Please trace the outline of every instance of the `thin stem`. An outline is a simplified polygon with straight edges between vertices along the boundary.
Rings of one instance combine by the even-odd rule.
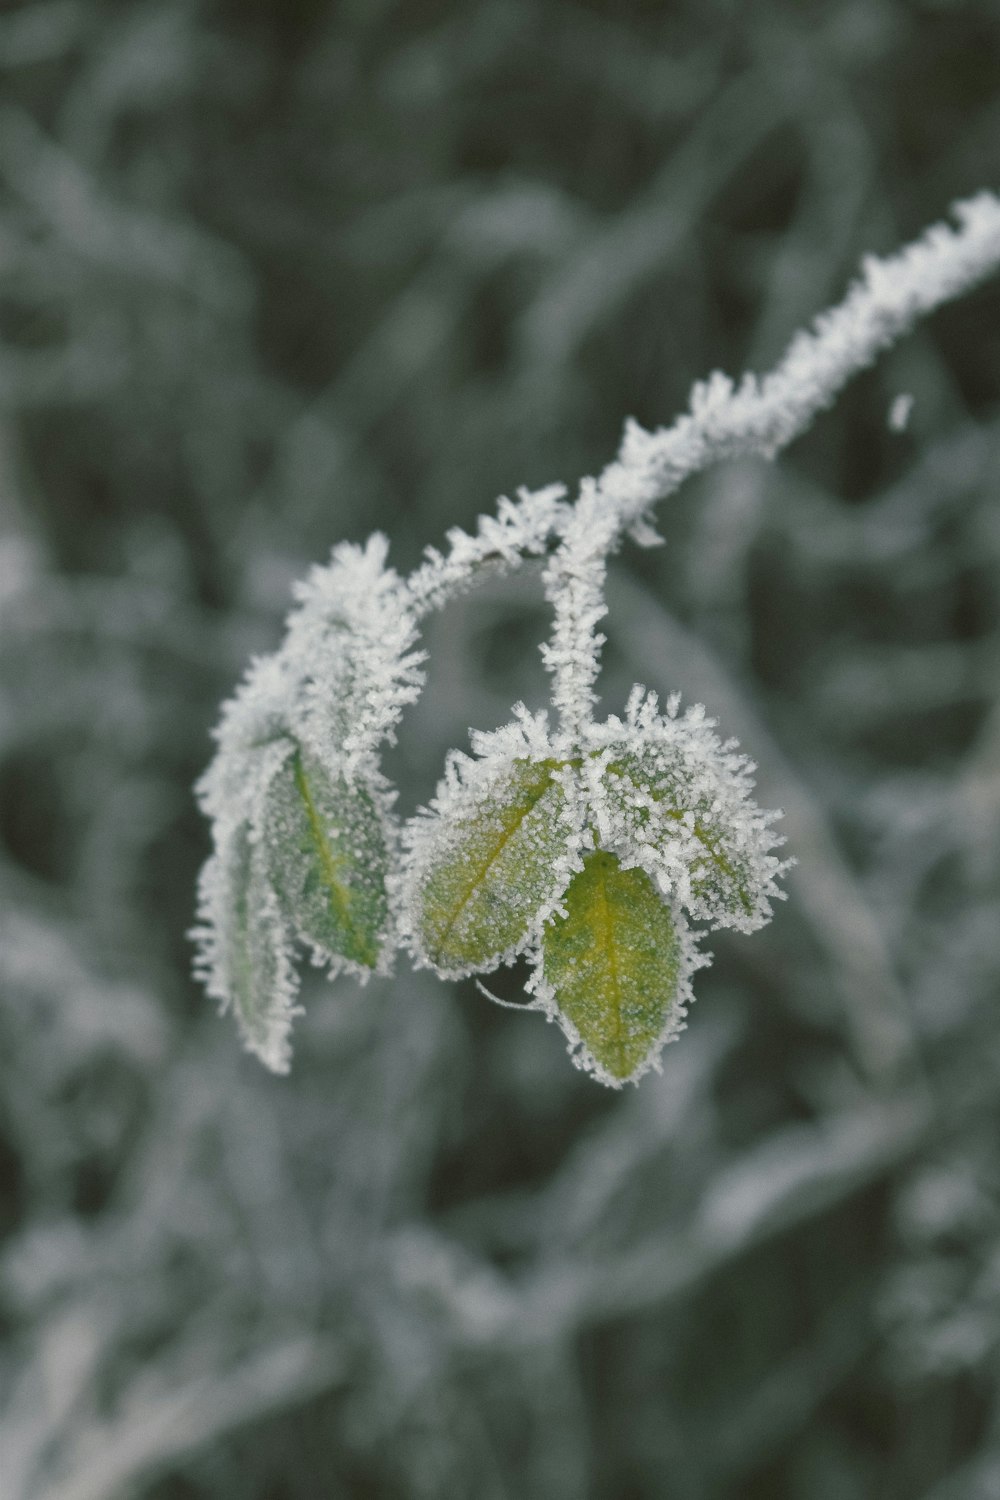
[[[605,501],[598,484],[589,479],[582,482],[580,496],[564,532],[562,543],[544,573],[545,596],[553,606],[554,621],[551,641],[542,647],[543,661],[553,677],[552,701],[559,718],[559,751],[570,754],[579,745],[584,728],[591,721],[596,692],[600,648],[606,638],[595,629],[607,611],[604,594],[608,557],[619,532],[619,516]]]
[[[536,491],[519,489],[517,503],[501,496],[495,517],[481,515],[475,537],[454,526],[447,534],[449,549],[444,555],[434,547],[426,548],[425,561],[410,574],[405,586],[408,605],[416,621],[490,576],[517,569],[529,556],[544,556],[553,537],[561,535],[573,510],[565,502],[566,486],[556,482]]]

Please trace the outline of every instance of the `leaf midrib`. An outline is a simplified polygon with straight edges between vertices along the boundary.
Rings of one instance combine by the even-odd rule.
[[[607,879],[608,865],[602,858],[597,866],[598,898],[600,909],[599,923],[602,930],[607,957],[614,1023],[614,1039],[613,1044],[617,1056],[618,1068],[615,1076],[622,1076],[624,1067],[623,1029],[622,1024],[622,989],[615,937],[615,928],[610,901],[608,897]]]
[[[536,764],[547,773],[528,805],[519,810],[518,815],[503,831],[484,859],[480,861],[474,874],[469,880],[452,908],[444,925],[439,931],[437,942],[438,957],[451,936],[461,915],[482,883],[487,873],[498,860],[504,849],[552,785],[551,771],[564,763],[546,760]]]

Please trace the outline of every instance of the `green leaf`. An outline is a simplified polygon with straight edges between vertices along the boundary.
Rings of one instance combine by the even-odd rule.
[[[282,909],[300,936],[324,956],[371,969],[377,965],[388,919],[386,884],[388,857],[383,821],[371,791],[364,784],[331,777],[308,752],[297,746],[280,768],[269,787],[263,833],[269,873]]]
[[[655,758],[646,763],[642,755],[626,751],[610,761],[605,771],[605,785],[612,804],[642,825],[649,821],[649,809],[630,806],[627,795],[631,787],[642,790],[656,802],[661,818],[680,823],[688,812],[694,812],[693,834],[704,850],[691,864],[691,894],[709,910],[721,909],[734,913],[751,914],[756,907],[752,890],[752,874],[746,862],[730,847],[726,828],[713,819],[708,809],[692,796],[681,767],[667,768]]]
[[[567,915],[553,919],[543,931],[542,970],[560,1011],[572,1024],[600,1069],[617,1082],[630,1078],[653,1053],[661,1039],[677,999],[681,965],[681,942],[672,914],[648,876],[638,868],[622,869],[615,855],[599,851],[588,856],[562,899]]]
[[[220,964],[219,987],[216,992],[231,1003],[249,1047],[278,1072],[287,1068],[287,1036],[296,986],[289,950],[289,937],[264,870],[259,847],[251,839],[247,823],[236,829],[221,867],[219,893],[223,901],[217,953]]]
[[[531,761],[519,760],[473,804],[466,816],[442,819],[427,863],[422,861],[416,877],[414,931],[424,956],[445,976],[492,968],[503,956],[517,950],[527,938],[545,904],[555,898],[563,881],[570,829],[564,788],[553,776],[560,764],[553,760]]]

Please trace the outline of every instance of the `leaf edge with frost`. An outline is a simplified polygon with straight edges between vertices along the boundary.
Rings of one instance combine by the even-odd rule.
[[[415,962],[445,978],[455,979],[489,972],[523,954],[536,939],[546,918],[555,910],[577,867],[585,838],[576,768],[557,761],[547,736],[545,715],[532,716],[517,704],[514,721],[500,730],[472,735],[475,758],[453,751],[429,808],[422,809],[404,825],[402,862],[398,882],[403,937]],[[479,947],[442,953],[439,936],[429,941],[427,892],[436,885],[449,901],[446,939],[457,925],[459,909],[466,915],[463,931],[479,925]],[[505,892],[502,883],[519,853],[521,885]],[[470,881],[463,871],[470,859],[479,867],[480,879]],[[520,803],[513,782],[523,777]],[[492,916],[497,929],[491,937],[487,931]]]

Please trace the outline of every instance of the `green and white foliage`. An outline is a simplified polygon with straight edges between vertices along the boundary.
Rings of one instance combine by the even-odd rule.
[[[683,1027],[695,969],[709,960],[698,951],[696,924],[751,933],[769,921],[781,871],[771,813],[753,802],[752,765],[697,704],[681,714],[675,692],[661,714],[656,695],[635,686],[622,718],[595,719],[608,559],[626,537],[653,546],[652,507],[711,462],[745,453],[770,458],[800,434],[852,376],[924,315],[1000,267],[1000,198],[985,192],[955,207],[956,227],[940,225],[892,258],[868,261],[842,303],[795,337],[772,373],[735,382],[718,372],[694,387],[689,408],[670,428],[650,433],[629,421],[618,456],[599,476],[582,480],[574,503],[558,483],[499,502],[496,517],[481,517],[474,533],[451,530],[446,553],[432,548],[407,580],[386,566],[387,541],[375,535],[364,548],[343,545],[299,587],[284,643],[274,656],[255,663],[221,718],[216,759],[198,786],[201,803],[214,826],[214,852],[200,878],[199,968],[212,995],[234,1011],[248,1045],[272,1068],[285,1069],[296,993],[294,945],[301,942],[331,975],[385,973],[398,946],[446,979],[486,973],[523,956],[531,966],[528,1004],[562,1027],[577,1065],[611,1087],[640,1078]],[[400,832],[378,754],[424,681],[416,636],[420,619],[489,575],[513,570],[531,557],[544,558],[543,588],[553,612],[552,638],[540,648],[551,679],[551,717],[518,707],[506,728],[472,735],[472,757],[451,751],[437,794]]]
[[[432,806],[407,824],[400,891],[404,931],[414,958],[446,978],[485,973],[524,954],[536,970],[529,983],[535,1006],[564,1028],[577,1064],[612,1086],[642,1075],[681,1029],[690,995],[690,975],[705,959],[697,953],[691,920],[751,932],[769,919],[782,865],[775,856],[774,813],[761,812],[752,801],[751,762],[716,736],[700,705],[679,716],[676,694],[661,718],[656,697],[636,686],[623,717],[584,726],[576,743],[550,733],[545,715],[531,716],[519,704],[514,722],[498,733],[473,735],[474,759],[453,753]]]
[[[378,747],[393,738],[402,707],[420,691],[422,656],[413,649],[417,625],[398,576],[385,566],[387,542],[376,534],[363,549],[344,544],[299,587],[284,643],[276,655],[255,662],[221,718],[216,758],[198,785],[200,804],[213,822],[215,851],[202,872],[199,892],[198,967],[212,996],[234,1011],[248,1047],[276,1071],[286,1070],[297,980],[293,959],[296,940],[333,976],[345,971],[362,978],[389,970],[394,948],[393,920],[388,897],[388,876],[397,840],[393,793],[379,768]]]
[[[404,832],[405,852],[400,885],[406,933],[415,958],[449,979],[488,971],[512,961],[536,941],[579,865],[586,835],[581,783],[574,765],[554,757],[544,715],[530,716],[519,704],[514,722],[498,733],[473,735],[475,759],[453,752],[431,808],[412,819]]]
[[[562,910],[546,924],[528,985],[537,1006],[560,1025],[570,1044],[573,1063],[612,1088],[637,1079],[651,1068],[659,1069],[659,1052],[684,1029],[693,971],[710,960],[697,951],[695,939],[676,904],[666,900],[642,868],[626,865],[616,854],[600,849],[589,854],[565,891]]]
[[[664,895],[674,900],[695,920],[748,933],[764,925],[772,916],[771,900],[783,896],[774,883],[784,866],[772,852],[782,841],[770,831],[778,813],[761,811],[752,800],[754,764],[738,752],[735,741],[721,742],[700,704],[679,715],[679,694],[671,694],[661,717],[656,695],[634,687],[623,720],[613,717],[589,729],[586,742],[591,752],[585,761],[590,805],[600,846],[616,851],[624,864],[641,867]]]

